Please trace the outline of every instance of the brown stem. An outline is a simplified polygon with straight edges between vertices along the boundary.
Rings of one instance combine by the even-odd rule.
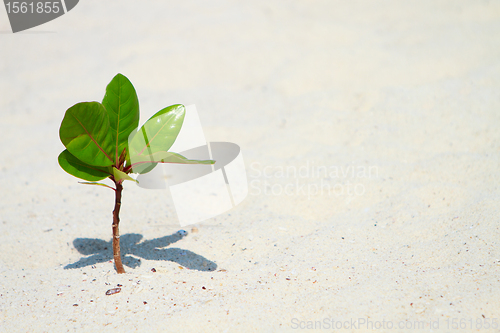
[[[114,261],[116,269],[118,274],[125,273],[121,259],[120,248],[119,223],[119,214],[121,203],[121,196],[123,188],[120,182],[115,182],[116,187],[115,194],[115,206],[113,212],[113,222],[112,226],[113,234],[113,242],[112,240],[113,249]]]

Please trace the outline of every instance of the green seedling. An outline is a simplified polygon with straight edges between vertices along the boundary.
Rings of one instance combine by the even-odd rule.
[[[129,80],[121,74],[117,74],[108,85],[102,103],[96,102],[84,102],[76,104],[67,110],[61,124],[59,132],[60,138],[66,149],[58,157],[59,165],[68,173],[86,181],[79,183],[103,186],[115,191],[115,204],[113,212],[112,233],[112,243],[115,267],[118,273],[125,273],[120,255],[119,216],[123,186],[124,180],[137,181],[128,174],[135,173],[144,174],[150,171],[159,163],[202,164],[214,164],[213,160],[190,160],[181,155],[168,151],[176,139],[183,123],[185,114],[185,106],[178,104],[167,107],[159,111],[154,115],[138,130],[139,118],[139,103],[135,89]],[[115,187],[96,182],[108,178],[114,183]]]

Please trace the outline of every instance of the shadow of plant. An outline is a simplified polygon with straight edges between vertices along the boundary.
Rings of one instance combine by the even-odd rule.
[[[122,260],[123,264],[131,268],[135,268],[141,265],[141,260],[132,256],[134,256],[149,260],[159,260],[172,261],[187,268],[202,271],[213,271],[218,267],[215,263],[201,256],[190,251],[177,248],[164,248],[175,242],[185,237],[179,233],[175,233],[171,235],[141,242],[143,236],[139,234],[125,234],[120,237]],[[79,268],[109,261],[113,259],[112,242],[99,239],[85,238],[76,238],[73,242],[74,247],[82,254],[87,256],[74,263],[66,265],[63,269],[70,269]]]

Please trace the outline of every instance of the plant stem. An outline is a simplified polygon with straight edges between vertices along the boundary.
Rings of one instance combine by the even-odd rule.
[[[112,242],[113,248],[114,261],[116,269],[119,274],[125,273],[121,259],[120,246],[119,223],[119,214],[121,203],[121,196],[123,188],[121,182],[115,182],[116,187],[115,194],[115,206],[113,212],[113,225],[112,223],[113,238]]]

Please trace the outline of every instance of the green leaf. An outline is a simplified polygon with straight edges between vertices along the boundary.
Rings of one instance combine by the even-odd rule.
[[[102,103],[108,115],[110,124],[110,130],[114,147],[112,158],[114,164],[118,166],[118,158],[124,148],[128,147],[128,140],[130,133],[138,127],[139,121],[139,104],[136,92],[131,82],[123,74],[117,74],[108,85],[106,88],[106,93],[103,99]]]
[[[129,155],[131,163],[135,163],[137,159],[144,155],[150,155],[160,151],[168,151],[173,144],[178,135],[184,120],[185,114],[185,106],[178,104],[164,108],[151,117],[136,133],[134,133],[129,143],[130,155]]]
[[[132,173],[145,174],[151,171],[155,168],[158,163],[144,162],[136,164],[135,163],[132,169]]]
[[[191,160],[179,154],[171,152],[161,151],[150,155],[141,155],[137,160],[132,166],[132,172],[137,173],[144,174],[152,170],[157,163],[165,163],[188,164],[213,164],[216,162],[213,160]]]
[[[76,177],[89,181],[96,181],[101,180],[110,176],[111,174],[109,173],[107,168],[103,167],[92,166],[85,163],[80,160],[71,154],[68,150],[64,150],[58,157],[58,161],[63,170]]]
[[[216,162],[213,160],[191,160],[177,153],[169,152],[165,151],[161,151],[150,155],[143,156],[142,158],[146,161],[154,161],[154,163],[168,163],[189,164],[213,164]]]
[[[90,165],[97,166],[108,166],[113,164],[112,159],[114,148],[110,128],[108,116],[102,104],[95,102],[83,102],[75,105],[67,110],[61,124],[59,134],[62,142],[70,153],[83,162]]]
[[[116,191],[113,187],[107,185],[102,183],[92,182],[78,182],[81,184],[92,185],[96,185],[106,187]]]
[[[119,170],[114,167],[113,168],[113,174],[116,181],[127,180],[128,180],[132,181],[137,182],[136,180],[131,177],[127,174]]]

